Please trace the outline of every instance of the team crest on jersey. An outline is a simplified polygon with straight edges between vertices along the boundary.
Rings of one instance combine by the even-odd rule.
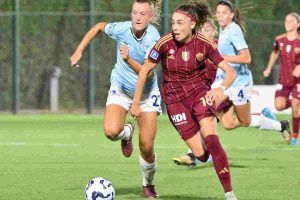
[[[184,51],[182,53],[182,58],[186,63],[188,61],[190,56],[189,53],[190,52]]]
[[[283,49],[284,44],[282,42],[279,44],[279,48],[281,52]]]
[[[286,45],[286,49],[285,47],[287,53],[290,53],[292,48],[292,46],[290,45]]]
[[[159,53],[155,50],[153,49],[150,54],[150,57],[156,60],[157,60],[157,59],[159,55]]]
[[[198,53],[197,55],[196,53],[196,59],[201,62],[203,60],[203,56],[204,57],[202,53]]]

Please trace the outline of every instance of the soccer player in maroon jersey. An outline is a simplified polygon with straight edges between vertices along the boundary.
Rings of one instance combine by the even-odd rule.
[[[229,166],[227,156],[219,140],[217,129],[217,122],[215,114],[214,100],[232,83],[235,78],[235,73],[228,63],[224,62],[222,57],[212,43],[196,31],[200,27],[204,24],[211,15],[206,4],[200,3],[192,3],[179,6],[174,12],[172,18],[172,31],[160,39],[153,48],[147,60],[144,64],[139,74],[136,91],[130,111],[133,117],[139,117],[141,113],[140,102],[143,89],[148,74],[157,64],[161,59],[162,63],[163,78],[162,95],[167,106],[167,110],[170,121],[179,133],[181,137],[189,147],[198,159],[205,162],[208,158],[209,153],[212,155],[216,172],[225,192],[226,200],[236,200],[231,184],[231,180]],[[211,83],[209,71],[206,67],[205,62],[208,58],[226,72],[226,77],[222,84],[215,89],[211,89]]]
[[[288,108],[291,106],[292,108],[293,124],[293,132],[292,136],[291,145],[299,145],[298,137],[299,131],[300,115],[299,111],[300,107],[300,91],[299,78],[295,77],[292,73],[296,74],[296,65],[295,61],[300,52],[300,17],[297,13],[293,12],[287,15],[285,19],[285,25],[286,33],[283,34],[276,37],[274,44],[273,50],[270,56],[268,64],[263,74],[266,77],[268,77],[275,62],[280,55],[279,83],[278,88],[275,94],[275,108],[280,111]],[[290,102],[290,95],[292,96],[292,100]]]

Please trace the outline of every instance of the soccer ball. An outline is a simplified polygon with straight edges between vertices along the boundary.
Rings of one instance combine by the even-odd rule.
[[[94,178],[88,182],[85,188],[85,196],[86,200],[114,200],[115,196],[115,190],[111,182],[101,177],[97,177],[95,178]]]

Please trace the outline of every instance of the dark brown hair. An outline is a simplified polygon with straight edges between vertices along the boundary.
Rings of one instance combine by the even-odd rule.
[[[202,1],[189,1],[189,3],[187,4],[181,5],[176,8],[175,11],[177,10],[185,12],[190,15],[194,18],[196,23],[195,30],[197,30],[202,27],[203,24],[210,18],[212,18],[212,15],[206,2]]]
[[[236,8],[231,1],[227,0],[222,0],[217,3],[217,7],[219,5],[223,5],[228,7],[231,11],[232,12],[234,13],[233,21],[237,24],[239,25],[243,32],[244,33],[246,32],[245,23],[245,22],[242,15],[240,13],[239,9]]]

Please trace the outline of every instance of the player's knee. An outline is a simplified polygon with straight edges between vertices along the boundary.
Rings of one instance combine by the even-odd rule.
[[[286,105],[283,103],[276,103],[275,106],[276,110],[281,111],[285,109],[286,109]]]
[[[251,122],[251,120],[242,120],[241,122],[240,120],[240,125],[244,127],[246,127],[250,126]]]
[[[150,141],[146,141],[148,142],[140,142],[139,146],[141,153],[145,156],[151,156],[153,151],[153,143]]]
[[[104,133],[107,138],[113,141],[116,141],[118,137],[118,136],[122,130],[123,129],[116,126],[105,126],[104,129]]]
[[[224,129],[229,130],[236,128],[237,125],[236,124],[233,120],[228,120],[230,121],[226,121],[222,122],[222,124],[224,128]]]

